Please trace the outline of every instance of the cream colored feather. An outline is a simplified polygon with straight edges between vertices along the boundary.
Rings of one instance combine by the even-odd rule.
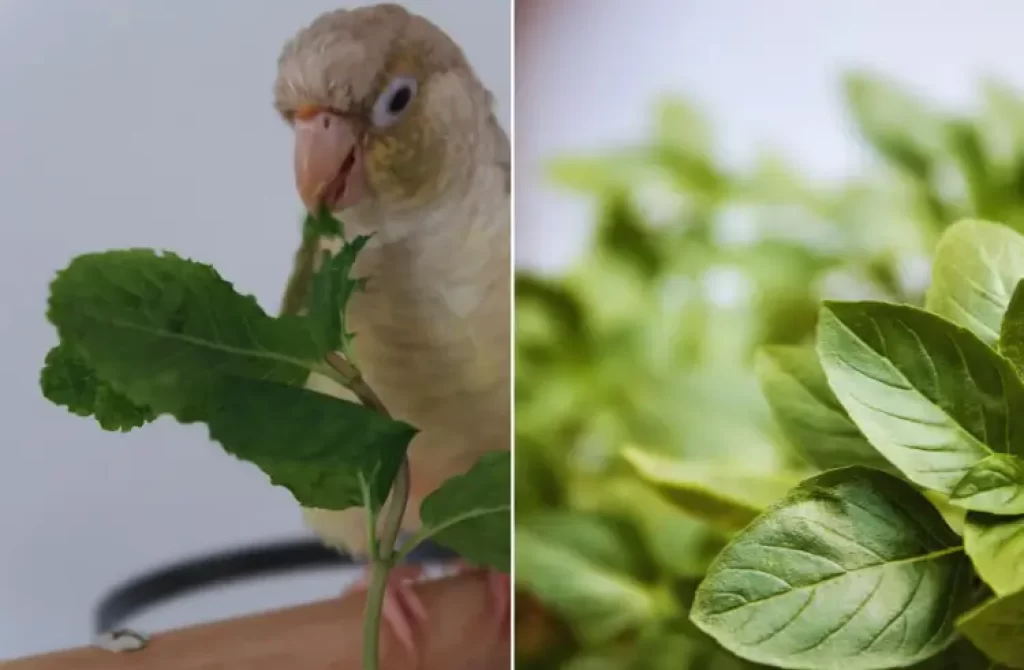
[[[365,291],[354,296],[348,312],[350,330],[356,333],[353,354],[367,381],[395,418],[408,422],[420,431],[410,447],[411,496],[402,527],[409,532],[419,527],[418,504],[449,477],[467,471],[485,451],[510,449],[510,339],[511,247],[509,142],[491,110],[492,100],[452,43],[434,26],[391,5],[324,16],[286,46],[275,91],[283,113],[319,94],[308,82],[317,80],[315,68],[344,77],[340,63],[358,53],[358,61],[346,61],[360,73],[349,81],[327,81],[326,88],[351,101],[373,96],[377,75],[361,70],[416,58],[424,69],[418,113],[401,135],[381,138],[378,148],[368,147],[367,169],[375,196],[337,214],[349,235],[373,234],[353,273],[370,278]],[[304,519],[327,544],[362,555],[366,552],[366,519],[363,509],[339,511],[304,509]],[[422,160],[434,163],[429,178],[411,186],[400,181],[401,170],[389,169],[387,161],[397,153],[418,150]],[[353,394],[326,378],[314,375],[306,386],[318,391],[354,400]],[[324,247],[335,253],[341,245],[325,243]]]

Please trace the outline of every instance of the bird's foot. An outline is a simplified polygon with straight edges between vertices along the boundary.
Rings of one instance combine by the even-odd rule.
[[[456,573],[471,571],[483,571],[488,581],[489,602],[487,608],[487,615],[497,629],[506,628],[511,635],[511,613],[512,591],[511,580],[509,575],[497,570],[475,567],[459,559],[456,563]]]
[[[407,564],[394,567],[389,571],[384,597],[381,625],[389,628],[409,659],[409,667],[418,667],[419,657],[418,635],[427,615],[426,611],[418,595],[411,586],[417,582],[422,581],[424,569],[421,565]],[[369,571],[357,583],[354,588],[360,590],[367,590],[369,582]]]
[[[496,630],[507,629],[510,636],[512,591],[510,576],[499,571],[472,566],[461,559],[442,566],[440,570],[431,576],[424,565],[406,564],[395,566],[389,571],[382,614],[382,625],[388,627],[406,654],[411,668],[418,667],[420,652],[418,640],[420,631],[427,618],[427,612],[418,595],[413,588],[413,584],[431,579],[436,579],[466,572],[484,572],[488,581],[488,602],[486,616]],[[353,588],[366,591],[369,581],[368,571]]]

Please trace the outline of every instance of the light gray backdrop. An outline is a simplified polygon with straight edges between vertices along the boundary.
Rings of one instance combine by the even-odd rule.
[[[709,115],[725,156],[734,163],[750,160],[761,147],[777,148],[810,173],[827,180],[862,168],[866,156],[848,127],[839,95],[839,74],[847,68],[864,66],[896,78],[941,104],[969,108],[978,92],[976,77],[988,74],[1024,90],[1024,52],[1020,37],[1024,21],[1024,5],[1016,0],[935,1],[927,0],[830,0],[529,0],[538,7],[537,28],[517,32],[516,97],[516,217],[517,263],[549,269],[563,267],[590,229],[588,207],[581,201],[543,188],[539,167],[543,159],[569,151],[586,151],[643,138],[648,131],[654,97],[676,91],[700,103]]]
[[[271,108],[271,87],[279,48],[293,32],[322,11],[347,4],[338,0],[264,1],[0,0],[0,322],[0,418],[0,659],[86,643],[92,605],[115,582],[169,561],[207,551],[304,532],[297,507],[284,490],[271,488],[259,471],[230,457],[208,442],[203,429],[163,421],[126,436],[109,433],[42,400],[37,382],[40,364],[56,337],[43,316],[48,281],[74,255],[93,250],[137,246],[165,248],[212,263],[243,291],[254,293],[267,309],[276,309],[297,240],[300,204],[293,190],[290,135]],[[510,117],[510,9],[508,1],[410,0],[405,5],[430,17],[453,35],[496,95],[505,127]],[[339,573],[275,580],[192,597],[154,612],[137,623],[150,630],[321,598],[342,588]]]

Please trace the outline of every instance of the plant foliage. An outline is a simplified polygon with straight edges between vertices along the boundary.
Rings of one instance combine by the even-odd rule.
[[[852,123],[880,160],[874,173],[839,184],[813,184],[776,156],[765,155],[748,170],[719,164],[707,126],[693,108],[676,99],[661,103],[651,143],[599,158],[574,158],[554,163],[554,180],[597,199],[601,210],[591,248],[560,278],[521,269],[517,281],[517,455],[516,460],[517,584],[572,632],[541,643],[520,644],[521,668],[672,668],[676,669],[765,668],[868,670],[903,667],[938,670],[1021,667],[1024,518],[1024,395],[1024,255],[1024,100],[999,84],[984,83],[984,104],[973,120],[945,115],[890,81],[854,72],[844,88]],[[540,537],[533,528],[559,517],[564,532]],[[600,544],[584,541],[596,523],[604,529]]]

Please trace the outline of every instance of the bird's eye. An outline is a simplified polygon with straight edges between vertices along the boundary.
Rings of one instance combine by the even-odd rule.
[[[392,80],[377,99],[372,110],[372,124],[378,127],[386,127],[396,122],[415,96],[417,89],[416,80],[410,77],[399,77]]]

